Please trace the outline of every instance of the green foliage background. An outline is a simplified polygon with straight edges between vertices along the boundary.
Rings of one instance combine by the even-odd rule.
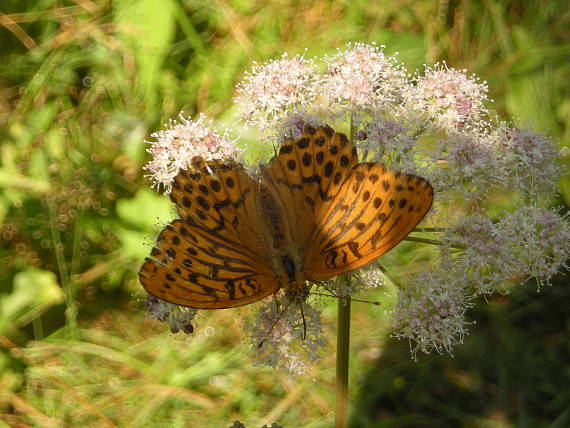
[[[269,370],[252,367],[248,350],[240,345],[239,310],[217,311],[203,318],[194,337],[173,336],[162,326],[145,319],[136,274],[155,232],[173,214],[166,198],[150,190],[142,168],[147,160],[143,140],[181,110],[190,115],[203,111],[228,127],[239,128],[230,104],[234,85],[253,62],[307,50],[307,56],[329,53],[351,41],[384,43],[389,54],[396,52],[410,70],[442,59],[455,68],[465,68],[489,82],[494,111],[504,118],[515,117],[570,147],[570,10],[565,1],[449,0],[406,1],[372,0],[337,1],[161,0],[4,0],[0,8],[0,426],[184,426],[225,427],[238,418],[253,427],[277,421],[285,427],[331,427],[334,404],[334,357],[325,357],[312,370],[313,379],[292,379]],[[388,319],[376,308],[358,307],[353,316],[351,381],[354,399],[382,353],[394,352],[386,343]],[[522,402],[505,400],[500,409],[470,408],[456,422],[464,427],[562,426],[570,420],[570,410],[558,425],[548,423],[561,406],[541,417]],[[354,426],[421,426],[441,426],[443,420],[463,405],[460,401],[446,409],[429,408],[429,418],[414,419],[411,407],[372,417],[354,417]],[[561,182],[561,201],[570,201],[570,180]],[[439,371],[433,368],[422,375],[437,382]],[[334,301],[324,315],[334,326]],[[206,326],[216,328],[213,337],[203,334]],[[334,330],[331,326],[330,355],[334,352]],[[404,248],[391,259],[407,257]],[[355,412],[368,411],[354,402]],[[567,364],[561,356],[551,364]],[[568,328],[559,332],[568,340]]]

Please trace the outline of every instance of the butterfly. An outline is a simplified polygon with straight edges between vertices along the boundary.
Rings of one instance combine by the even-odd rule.
[[[266,164],[261,166],[259,178],[251,177],[241,164],[232,161],[208,160],[195,156],[188,170],[181,170],[174,179],[169,197],[176,206],[179,217],[168,224],[158,236],[156,244],[140,269],[139,278],[146,291],[159,299],[192,308],[215,309],[235,307],[256,302],[281,290],[297,291],[309,280],[326,279],[355,269],[370,263],[391,249],[410,233],[431,208],[434,192],[428,181],[414,175],[387,170],[382,164],[368,162],[358,163],[357,151],[344,134],[335,132],[330,126],[315,127],[305,124],[300,139],[285,138],[277,154]]]

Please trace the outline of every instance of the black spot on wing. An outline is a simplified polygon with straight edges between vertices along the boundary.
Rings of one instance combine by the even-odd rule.
[[[306,125],[304,128],[304,132],[309,133],[307,134],[313,135],[316,131],[316,130],[313,126],[309,125]]]
[[[333,183],[336,185],[340,183],[342,179],[342,174],[340,172],[336,172],[333,178]]]
[[[334,129],[327,125],[326,125],[322,127],[322,128],[324,132],[327,136],[327,137],[332,138],[335,133]]]
[[[328,161],[325,165],[324,171],[324,175],[328,178],[330,178],[332,174],[334,166],[333,162],[332,161]]]

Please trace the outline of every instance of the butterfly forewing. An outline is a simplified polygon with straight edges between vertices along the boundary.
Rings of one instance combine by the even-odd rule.
[[[334,198],[322,204],[321,209],[315,214],[316,224],[305,260],[305,278],[310,279],[328,278],[349,271],[367,264],[387,252],[407,236],[422,219],[430,208],[433,198],[433,189],[427,181],[414,175],[390,171],[381,165],[374,163],[362,163],[353,168]]]
[[[320,211],[321,204],[333,198],[353,166],[357,164],[356,150],[349,144],[345,135],[336,132],[331,128],[327,126],[317,128],[306,125],[301,137],[297,139],[285,139],[277,155],[262,170],[264,180],[279,202],[286,216],[285,226],[289,228],[286,232],[292,246],[302,258],[307,249],[315,226],[316,213]]]
[[[263,225],[255,220],[260,218],[259,205],[259,185],[244,171],[243,166],[233,162],[210,161],[206,162],[201,157],[193,158],[191,170],[181,170],[174,180],[170,197],[176,205],[179,216],[183,219],[190,219],[215,236],[232,240],[235,245],[242,245],[246,243],[251,252],[262,257],[270,257],[267,249],[270,244],[264,239]]]

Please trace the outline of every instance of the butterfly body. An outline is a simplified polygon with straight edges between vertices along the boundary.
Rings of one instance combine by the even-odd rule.
[[[139,275],[142,284],[149,293],[163,300],[190,307],[211,309],[233,307],[251,303],[275,293],[280,289],[297,290],[308,280],[328,278],[354,269],[371,262],[401,241],[426,214],[432,204],[433,190],[427,181],[413,175],[393,172],[376,163],[358,163],[356,150],[345,136],[326,126],[318,128],[306,126],[300,139],[285,139],[277,155],[267,164],[261,167],[261,177],[253,178],[237,163],[194,159],[191,170],[180,172],[173,182],[171,198],[176,205],[180,218],[173,221],[159,234],[156,245],[142,267]]]

